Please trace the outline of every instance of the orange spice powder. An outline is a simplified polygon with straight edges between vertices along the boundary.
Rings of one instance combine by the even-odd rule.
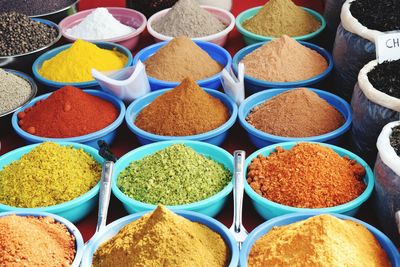
[[[365,190],[366,186],[362,179],[365,174],[365,169],[355,161],[339,155],[330,148],[311,143],[300,143],[289,150],[285,150],[279,147],[267,157],[260,155],[252,161],[248,168],[247,180],[251,187],[260,195],[270,200],[284,205],[301,208],[322,208],[335,206],[346,203],[356,198]]]

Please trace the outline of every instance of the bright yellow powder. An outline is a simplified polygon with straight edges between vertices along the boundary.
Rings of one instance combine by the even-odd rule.
[[[366,266],[375,267],[389,267],[390,263],[387,255],[374,236],[367,228],[360,224],[349,220],[342,220],[330,215],[319,215],[308,219],[285,226],[275,227],[262,237],[256,241],[250,252],[248,262],[249,267],[262,267],[267,266],[284,267],[288,266],[299,267],[335,267],[343,266],[362,267]]]
[[[84,82],[93,80],[91,73],[92,68],[102,71],[118,70],[124,67],[127,61],[127,57],[119,52],[100,48],[94,44],[81,40],[76,40],[71,47],[61,52],[52,58],[44,62],[41,69],[38,71],[40,75],[49,80],[59,82]]]

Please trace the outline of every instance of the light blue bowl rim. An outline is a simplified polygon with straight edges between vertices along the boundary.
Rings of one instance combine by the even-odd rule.
[[[168,147],[174,144],[178,144],[195,145],[209,148],[213,150],[221,153],[228,158],[232,164],[230,171],[233,177],[233,156],[230,153],[223,149],[217,146],[207,143],[198,141],[180,140],[173,140],[169,141],[164,141],[148,144],[137,148],[129,152],[123,156],[116,162],[115,169],[119,167],[121,161],[131,158],[135,154],[139,154],[143,153],[145,157],[154,153],[147,153],[148,148],[160,147],[164,146]],[[232,191],[233,185],[233,178],[230,182],[219,192],[212,196],[202,200],[192,203],[187,204],[170,206],[165,206],[172,210],[179,210],[200,209],[205,207],[219,200],[228,195]],[[120,173],[114,172],[112,179],[112,190],[114,194],[123,204],[136,206],[141,209],[145,209],[150,210],[154,209],[157,205],[150,204],[138,201],[129,197],[120,190],[117,185],[117,180]],[[211,154],[209,157],[216,161]],[[229,166],[225,166],[225,168],[229,169]],[[133,160],[129,161],[133,163]],[[161,148],[157,150],[161,150]]]
[[[246,118],[249,113],[257,106],[284,92],[295,89],[297,88],[276,88],[270,89],[256,93],[245,99],[241,104],[238,111],[239,121],[246,131],[255,136],[261,139],[268,140],[272,140],[275,142],[304,141],[315,141],[322,142],[328,140],[333,139],[341,135],[347,131],[350,127],[352,122],[352,111],[350,106],[345,100],[334,94],[321,90],[313,88],[308,87],[306,88],[316,93],[320,96],[325,96],[334,99],[338,101],[344,106],[346,111],[343,115],[344,119],[347,114],[347,118],[342,126],[328,133],[317,136],[305,137],[284,137],[270,134],[259,130],[247,122]],[[258,103],[250,108],[250,112],[246,114],[244,110],[254,98],[261,98],[262,96],[263,100]],[[271,95],[276,92],[280,92],[279,94]],[[337,110],[340,112],[337,107],[332,105]]]
[[[256,34],[245,29],[242,25],[242,23],[245,22],[241,20],[245,19],[250,19],[250,17],[248,17],[248,13],[252,12],[252,11],[261,9],[264,6],[259,6],[257,7],[251,8],[244,11],[239,14],[236,19],[236,26],[239,32],[243,34],[246,37],[251,38],[257,40],[270,40],[275,38],[277,37],[265,36]],[[318,20],[321,24],[319,28],[315,31],[305,35],[290,37],[296,40],[304,40],[313,38],[319,34],[325,29],[326,25],[326,20],[321,14],[314,10],[309,8],[304,7],[300,7],[309,13]]]
[[[228,51],[222,47],[213,43],[202,41],[194,40],[192,41],[198,45],[200,44],[209,48],[215,49],[218,53],[223,54],[226,59],[227,57],[227,62],[223,69],[228,69],[231,65],[232,61],[232,57]],[[157,49],[154,51],[158,51],[162,46],[166,45],[170,41],[162,41],[144,48],[137,53],[133,60],[133,64],[136,64],[137,61],[140,60],[144,53],[152,49]],[[148,79],[150,83],[162,84],[166,87],[173,87],[180,83],[178,82],[174,82],[161,80],[148,76]],[[221,75],[222,71],[212,76],[205,79],[195,81],[200,84],[205,84],[210,83],[218,79]],[[202,49],[206,52],[208,50]]]
[[[295,145],[299,143],[309,143],[318,144],[333,149],[336,153],[340,152],[352,159],[356,160],[361,165],[364,167],[366,172],[365,177],[367,187],[365,189],[363,193],[353,200],[343,204],[331,207],[323,208],[298,208],[280,204],[267,199],[257,194],[251,187],[245,178],[245,192],[252,200],[262,205],[266,205],[277,210],[296,213],[303,212],[335,213],[341,213],[349,211],[356,208],[366,201],[372,193],[374,186],[374,175],[368,164],[361,158],[355,154],[347,150],[337,146],[329,144],[316,142],[303,142],[286,142],[274,144],[258,150],[251,154],[245,161],[245,174],[247,177],[247,169],[252,160],[260,154],[265,156],[268,153],[274,151],[277,146],[281,147],[287,151],[290,145],[290,149]]]
[[[247,266],[248,253],[245,252],[250,252],[251,248],[256,240],[254,240],[257,236],[267,228],[274,226],[278,223],[292,219],[296,219],[297,223],[299,221],[305,220],[311,217],[322,214],[328,214],[336,217],[343,220],[350,220],[360,224],[364,226],[373,234],[377,236],[386,244],[389,249],[389,252],[393,252],[394,254],[398,255],[397,249],[390,239],[383,233],[379,230],[373,226],[356,218],[349,216],[341,214],[334,213],[314,212],[303,212],[299,213],[293,213],[279,216],[265,222],[255,228],[249,235],[246,239],[240,252],[240,262],[245,264],[239,266]],[[395,261],[393,267],[398,266],[400,262],[399,258],[395,258]],[[386,254],[389,256],[387,251],[385,250]]]
[[[79,87],[87,87],[94,86],[98,84],[96,80],[94,79],[90,81],[82,82],[58,82],[46,79],[39,74],[37,70],[39,65],[43,64],[44,61],[49,60],[48,55],[55,53],[53,57],[74,44],[67,44],[53,49],[39,56],[34,62],[32,66],[32,71],[35,78],[40,82],[48,86],[55,87],[59,88],[67,85]],[[133,58],[132,54],[130,50],[123,46],[116,43],[106,42],[90,42],[101,48],[104,47],[108,47],[117,48],[119,52],[122,52],[127,58],[127,62],[125,66],[126,67],[130,66],[133,62]],[[61,30],[60,35],[61,37]],[[110,50],[112,49],[107,49]]]
[[[105,92],[99,90],[91,89],[82,90],[82,91],[98,97],[105,97],[104,101],[105,100],[115,105],[119,105],[117,107],[120,111],[118,116],[114,122],[102,129],[92,133],[86,135],[74,137],[64,138],[50,138],[42,137],[30,134],[23,130],[18,124],[18,113],[35,104],[37,101],[48,98],[53,92],[42,95],[35,98],[12,115],[12,125],[15,131],[24,138],[30,140],[37,142],[51,141],[54,142],[76,142],[81,143],[86,142],[100,138],[105,135],[116,129],[121,125],[123,121],[125,116],[126,108],[124,104],[121,100],[114,96]]]
[[[175,210],[174,212],[179,215],[185,217],[195,217],[203,221],[207,221],[207,224],[202,224],[208,227],[210,225],[214,225],[219,229],[218,234],[223,233],[229,239],[227,240],[223,238],[227,246],[230,247],[231,256],[231,260],[228,267],[236,267],[239,262],[239,250],[236,242],[234,238],[228,229],[222,223],[215,219],[197,212],[182,210]],[[108,232],[111,229],[117,227],[121,224],[125,225],[140,218],[144,215],[149,213],[153,210],[148,211],[140,212],[125,216],[117,220],[106,226],[104,230],[100,233],[96,233],[94,237],[88,242],[87,247],[83,256],[82,263],[85,263],[89,257],[89,259],[93,257],[93,255],[88,255],[91,248],[96,241],[102,237],[102,233]]]
[[[66,226],[70,233],[71,234],[75,237],[75,250],[76,250],[74,259],[71,265],[72,266],[79,266],[83,253],[84,249],[84,243],[83,238],[78,228],[72,223],[66,219],[58,215],[46,212],[24,211],[11,211],[7,212],[0,212],[0,218],[3,217],[7,216],[14,215],[25,217],[31,216],[38,217],[50,217],[54,219],[56,221]]]
[[[133,132],[139,136],[150,140],[157,141],[180,140],[205,140],[216,136],[228,130],[233,126],[236,121],[238,112],[238,107],[229,96],[216,90],[211,89],[202,87],[206,92],[214,97],[226,100],[229,104],[228,108],[232,109],[231,115],[225,123],[218,127],[210,131],[203,133],[195,135],[187,136],[164,136],[151,133],[145,131],[136,126],[131,118],[134,111],[135,106],[143,102],[147,102],[147,99],[152,97],[156,94],[158,96],[174,88],[161,89],[150,93],[134,101],[128,106],[125,117],[126,122],[128,126]]]
[[[292,82],[275,82],[260,80],[252,77],[245,74],[244,77],[245,79],[253,84],[260,86],[275,87],[283,87],[281,86],[289,87],[293,87],[300,86],[303,84],[310,84],[318,81],[322,79],[330,73],[333,69],[333,58],[331,54],[325,49],[317,45],[307,42],[301,41],[297,41],[301,44],[317,52],[327,60],[328,66],[323,72],[315,76],[305,80],[296,81]],[[271,41],[271,40],[263,42],[257,43],[245,47],[238,51],[233,58],[232,67],[235,73],[237,73],[238,65],[243,57],[252,52],[256,49],[267,43]]]
[[[96,196],[100,189],[100,176],[99,181],[92,189],[80,196],[72,200],[59,204],[45,207],[31,208],[23,208],[6,205],[0,203],[0,210],[6,211],[17,212],[23,212],[27,213],[32,212],[60,212],[68,210],[75,206],[79,205],[83,203]],[[60,145],[65,146],[72,146],[76,148],[82,148],[86,152],[92,156],[99,164],[102,164],[103,159],[98,155],[98,151],[92,147],[83,144],[70,142],[53,142]],[[0,157],[0,165],[2,165],[2,161],[4,157],[7,157],[25,150],[26,151],[24,154],[28,153],[29,151],[40,144],[40,143],[21,147],[11,151],[1,156]],[[5,166],[0,166],[1,170]]]

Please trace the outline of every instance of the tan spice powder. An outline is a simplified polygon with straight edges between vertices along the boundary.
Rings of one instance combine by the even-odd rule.
[[[306,137],[322,135],[335,130],[344,124],[344,119],[340,112],[338,111],[326,101],[310,90],[305,88],[299,88],[284,92],[255,107],[246,118],[249,123],[257,129],[273,135],[287,137]]]
[[[208,78],[222,71],[223,67],[218,62],[213,59],[203,50],[188,37],[176,37],[161,48],[153,55],[147,59],[144,63],[146,67],[146,71],[149,76],[163,81],[180,82],[187,77],[191,77],[196,80]]]
[[[75,238],[69,232],[67,228],[50,217],[27,217],[11,215],[0,218],[0,266],[70,266],[75,257]]]
[[[243,22],[243,27],[247,30],[256,34],[264,36],[279,37],[286,34],[292,37],[301,36],[314,32],[320,27],[321,23],[311,14],[295,4],[290,0],[269,0],[260,10],[255,16]]]
[[[118,234],[108,241],[102,244],[94,254],[93,262],[93,266],[98,267],[141,267],[146,266],[185,267],[189,266],[194,267],[219,267],[228,266],[230,259],[230,251],[223,238],[217,233],[206,226],[199,223],[192,222],[168,210],[163,206],[158,206],[155,211],[123,227]]]
[[[327,69],[328,64],[325,58],[315,51],[309,48],[304,46],[288,36],[285,35],[278,39],[275,39],[267,43],[245,56],[241,61],[245,66],[245,74],[260,80],[275,82],[291,82],[309,79],[322,73]]]
[[[365,174],[365,169],[355,161],[341,156],[330,148],[318,144],[308,143],[299,143],[289,150],[285,150],[279,147],[267,157],[260,155],[252,161],[248,168],[247,181],[252,188],[260,195],[265,198],[274,202],[293,207],[304,208],[322,208],[335,206],[346,203],[356,198],[365,190],[366,186],[362,179]]]
[[[222,125],[228,120],[230,115],[227,107],[218,99],[210,95],[201,88],[197,84],[192,78],[185,78],[179,86],[163,94],[158,97],[141,111],[135,120],[135,125],[145,131],[159,135],[170,136],[184,136],[200,134],[214,129]]]
[[[330,215],[318,215],[303,221],[297,222],[289,225],[272,228],[268,233],[256,241],[249,254],[248,263],[249,267],[260,267],[269,266],[284,267],[288,266],[301,267],[305,266],[312,267],[337,266],[344,266],[361,267],[368,266],[385,267],[391,265],[385,252],[371,232],[365,226],[349,220],[342,220]]]

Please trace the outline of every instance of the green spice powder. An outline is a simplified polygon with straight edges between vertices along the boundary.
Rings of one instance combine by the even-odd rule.
[[[46,142],[37,146],[19,159],[4,167],[0,172],[0,203],[16,207],[27,208],[45,207],[58,204],[69,201],[85,193],[95,186],[100,179],[101,173],[101,165],[95,161],[92,157],[81,149],[77,149],[70,146],[62,146],[55,143]]]
[[[188,146],[181,144],[176,144],[159,151],[140,160],[134,161],[124,170],[120,174],[117,181],[117,185],[122,192],[135,200],[150,204],[181,205],[196,202],[207,198],[219,192],[231,181],[231,173],[221,164],[198,153]]]

